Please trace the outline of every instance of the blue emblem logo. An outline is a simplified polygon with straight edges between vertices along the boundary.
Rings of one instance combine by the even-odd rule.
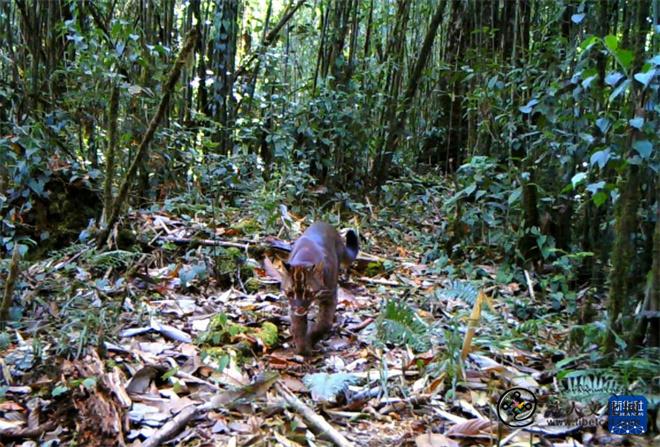
[[[648,421],[648,401],[644,396],[636,395],[624,395],[620,396],[614,395],[609,398],[608,405],[608,430],[613,434],[618,434],[622,435],[629,434],[643,434],[647,431]]]

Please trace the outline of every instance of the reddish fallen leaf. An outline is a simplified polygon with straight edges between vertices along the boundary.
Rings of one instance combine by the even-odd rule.
[[[492,433],[491,426],[492,422],[486,419],[474,418],[457,424],[451,427],[446,433],[447,436],[466,437],[491,437]]]
[[[269,366],[274,369],[284,369],[289,368],[296,363],[287,360],[288,359],[277,354],[271,354],[266,357],[269,362]]]
[[[0,403],[0,411],[25,411],[24,407],[17,403],[13,401],[6,401]]]
[[[287,374],[281,375],[280,381],[284,382],[285,385],[292,391],[297,393],[304,392],[308,392],[307,388],[301,380],[296,377]]]
[[[406,368],[416,367],[420,362],[424,365],[428,365],[433,359],[434,355],[431,350],[414,356],[407,365]]]
[[[356,308],[357,304],[355,296],[349,291],[342,287],[338,287],[338,302],[344,305],[348,308]]]

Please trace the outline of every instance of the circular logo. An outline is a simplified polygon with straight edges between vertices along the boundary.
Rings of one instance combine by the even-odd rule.
[[[500,398],[497,407],[497,413],[500,420],[507,426],[516,428],[530,425],[533,421],[533,416],[536,410],[537,403],[536,396],[529,390],[525,388],[517,387],[507,390]]]

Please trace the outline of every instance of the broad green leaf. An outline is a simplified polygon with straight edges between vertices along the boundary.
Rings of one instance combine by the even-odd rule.
[[[598,207],[602,206],[607,200],[609,196],[605,193],[601,191],[600,191],[595,194],[592,195],[592,200],[594,204]]]
[[[615,52],[617,50],[618,46],[618,39],[616,36],[612,35],[607,35],[603,40],[605,45],[611,52]]]
[[[597,193],[600,190],[606,185],[606,181],[598,181],[600,182],[591,183],[587,185],[585,189],[593,194]]]
[[[650,70],[645,73],[636,73],[633,78],[645,86],[646,88],[653,78],[655,74],[655,69],[651,69],[653,70]]]
[[[511,205],[516,202],[520,198],[522,191],[522,187],[517,187],[519,188],[514,189],[508,199],[508,204]]]
[[[600,38],[596,36],[591,36],[587,38],[579,45],[579,47],[580,51],[584,51],[588,49],[601,39]]]
[[[576,185],[577,186],[586,180],[587,176],[587,173],[581,172],[579,172],[574,175],[571,180],[572,185],[575,190]]]
[[[593,144],[595,140],[595,138],[591,134],[584,132],[580,132],[579,135],[580,138],[588,144]]]
[[[634,56],[632,51],[624,49],[620,49],[615,52],[615,56],[617,60],[622,67],[627,70],[630,68]]]
[[[19,254],[21,257],[25,257],[28,251],[28,246],[23,244],[18,244],[18,248]]]
[[[648,159],[653,151],[653,146],[651,142],[647,140],[638,140],[633,143],[633,147],[639,154],[643,159]]]
[[[615,99],[629,87],[631,81],[627,79],[623,82],[613,91],[608,100],[611,102]]]
[[[590,156],[590,165],[593,166],[597,164],[601,170],[604,168],[610,158],[610,149],[605,149],[594,153]]]
[[[583,88],[588,89],[593,82],[593,81],[597,79],[599,77],[596,75],[592,75],[583,80],[581,84]]]
[[[644,118],[642,117],[636,117],[634,118],[629,120],[629,122],[630,126],[635,128],[637,129],[641,129],[644,123]]]
[[[57,397],[65,393],[69,390],[67,386],[61,385],[54,388],[51,393],[52,397]]]
[[[472,194],[476,189],[477,187],[477,183],[473,183],[469,185],[463,190],[466,196],[468,196]]]
[[[117,56],[121,57],[124,51],[126,43],[122,41],[118,41],[116,45],[116,50]]]
[[[620,73],[621,72],[612,72],[606,76],[605,81],[606,84],[613,87],[625,76]]]
[[[94,389],[96,386],[97,381],[96,377],[88,377],[83,380],[82,384],[85,388],[90,389]]]
[[[520,112],[526,114],[530,113],[535,105],[539,103],[540,102],[536,99],[532,99],[524,106],[519,107]]]
[[[596,124],[603,134],[607,132],[610,127],[610,121],[606,118],[600,118],[596,120]]]
[[[587,14],[582,13],[580,14],[573,14],[571,17],[571,19],[573,23],[577,24],[581,23],[586,15]]]

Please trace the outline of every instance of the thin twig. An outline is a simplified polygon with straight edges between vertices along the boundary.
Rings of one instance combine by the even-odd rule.
[[[296,397],[284,384],[278,381],[274,385],[275,389],[281,397],[319,433],[326,435],[334,444],[340,447],[352,447],[355,445],[350,441],[322,417]]]
[[[528,288],[532,301],[532,302],[536,302],[535,291],[534,293],[534,288],[531,277],[528,271],[525,268],[524,273],[525,277]]]

